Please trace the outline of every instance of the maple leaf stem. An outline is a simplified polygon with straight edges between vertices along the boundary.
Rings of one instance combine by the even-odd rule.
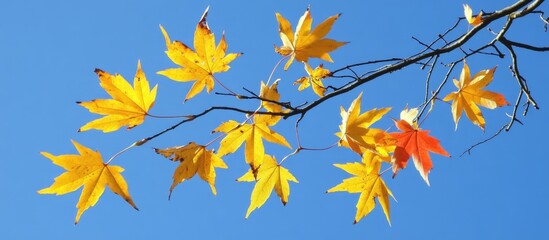
[[[227,87],[220,81],[214,76],[212,74],[212,77],[214,80],[216,82],[223,88],[229,92],[230,93],[236,96],[238,96],[238,94],[237,94],[231,90]]]
[[[303,148],[297,147],[299,148],[297,148],[291,153],[283,157],[280,161],[278,165],[282,165],[285,160],[294,155],[295,155],[300,152]]]
[[[260,105],[257,108],[252,114],[248,114],[246,119],[241,123],[241,125],[246,123],[252,119],[255,115],[255,114],[259,112],[260,109],[261,111],[262,106],[260,101]]]
[[[336,146],[337,146],[338,142],[334,142],[336,143],[330,145],[330,146],[319,148],[311,148],[303,147],[300,140],[299,133],[299,124],[300,122],[303,118],[305,114],[301,114],[299,118],[296,120],[295,127],[295,134],[298,147],[291,153],[282,158],[279,164],[281,165],[285,160],[291,156],[298,154],[299,152],[303,150],[316,151],[320,151],[327,150]]]
[[[337,141],[333,144],[330,145],[330,146],[318,148],[313,148],[303,147],[301,144],[300,138],[299,135],[299,125],[300,121],[304,118],[305,114],[301,114],[297,121],[296,120],[295,129],[296,140],[297,142],[298,148],[300,148],[300,150],[305,150],[318,151],[327,150],[336,146],[337,146],[338,142]]]
[[[329,150],[330,149],[339,145],[338,144],[339,141],[336,141],[336,142],[326,147],[314,148],[305,147],[301,147],[302,150],[317,151]]]
[[[221,134],[216,137],[206,144],[205,143],[205,147],[207,147],[215,142],[220,139],[220,138],[225,136],[226,135],[228,134],[223,132],[225,134]]]
[[[105,165],[109,165],[111,161],[112,161],[117,157],[123,153],[136,146],[138,146],[138,143],[141,141],[137,141],[139,142],[136,142],[132,144],[124,149],[120,151],[111,157],[105,164]]]
[[[272,78],[274,75],[274,74],[282,62],[287,59],[290,55],[285,55],[287,56],[282,57],[275,65],[272,70],[266,82],[267,87],[269,84],[270,86],[270,82]]]
[[[390,165],[389,167],[380,172],[378,175],[381,176],[386,172],[392,169],[392,168]]]

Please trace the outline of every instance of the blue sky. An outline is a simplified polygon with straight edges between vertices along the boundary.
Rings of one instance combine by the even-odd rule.
[[[0,193],[0,238],[5,239],[105,239],[198,238],[329,239],[336,238],[359,239],[530,239],[545,234],[549,213],[548,162],[543,150],[545,143],[548,97],[545,93],[548,55],[518,50],[522,71],[541,109],[533,110],[508,132],[472,151],[472,155],[458,156],[470,146],[491,135],[507,122],[513,107],[483,111],[487,119],[486,134],[463,117],[455,132],[449,105],[440,102],[422,126],[439,139],[452,158],[433,155],[434,167],[430,174],[431,187],[427,186],[411,164],[394,179],[385,173],[384,179],[398,201],[391,201],[392,227],[388,225],[379,206],[369,215],[353,226],[357,194],[324,192],[349,176],[331,164],[360,161],[349,149],[336,148],[319,152],[303,152],[283,163],[301,183],[291,185],[290,202],[285,206],[273,195],[262,208],[254,211],[248,219],[244,218],[253,184],[233,181],[246,171],[242,149],[224,159],[230,169],[217,170],[217,196],[213,196],[206,182],[193,179],[178,186],[168,202],[168,191],[176,165],[153,152],[152,147],[165,148],[193,141],[204,144],[215,137],[209,133],[219,124],[230,119],[243,120],[243,116],[234,113],[218,112],[181,127],[152,142],[123,154],[112,163],[126,168],[124,174],[131,194],[140,211],[136,211],[108,189],[96,205],[85,212],[76,227],[73,223],[80,191],[61,196],[39,195],[35,191],[49,186],[63,170],[38,153],[44,150],[56,155],[76,153],[70,139],[101,152],[106,159],[135,141],[161,131],[179,120],[147,119],[144,125],[107,134],[95,130],[77,134],[77,129],[87,122],[98,117],[74,103],[108,96],[99,86],[94,69],[99,68],[132,79],[139,59],[150,83],[159,85],[157,101],[150,113],[158,115],[194,114],[207,106],[239,103],[231,98],[202,93],[188,102],[182,102],[191,84],[177,83],[154,73],[160,70],[176,66],[164,55],[165,47],[159,24],[164,26],[172,38],[191,45],[195,26],[205,8],[210,5],[208,23],[218,40],[225,31],[230,52],[245,52],[231,64],[231,70],[216,76],[232,89],[259,89],[259,82],[266,79],[280,57],[273,50],[273,45],[280,45],[275,12],[279,12],[295,25],[307,6],[311,6],[314,26],[333,14],[343,13],[330,33],[329,38],[351,42],[331,54],[335,62],[324,64],[329,70],[368,60],[408,56],[422,49],[411,37],[429,42],[452,25],[463,14],[461,1],[295,1],[255,3],[242,1],[100,1],[86,3],[59,1],[4,1],[0,10],[0,73],[3,89],[0,98],[4,108],[0,122],[0,147],[3,162]],[[393,73],[329,101],[307,114],[300,130],[303,145],[322,148],[338,140],[334,135],[340,123],[339,106],[347,107],[363,91],[362,110],[393,106],[392,112],[374,126],[387,129],[405,106],[416,106],[422,102],[427,71],[412,67]],[[508,70],[510,60],[479,55],[467,60],[472,72],[499,66],[493,82],[487,89],[503,93],[509,102],[514,103],[518,93],[516,82]],[[531,45],[547,46],[549,42],[537,15],[519,21],[507,37],[516,41],[527,40]],[[314,100],[317,96],[309,89],[299,94],[291,83],[306,73],[300,64],[294,63],[287,72],[277,70],[274,78],[281,78],[279,89],[283,99],[295,98],[297,102]],[[481,8],[488,12],[509,5],[511,0],[497,2],[469,1],[476,14]],[[294,146],[293,118],[275,127]],[[266,150],[280,159],[290,151],[269,143]],[[493,35],[483,30],[467,47],[474,48]],[[446,68],[441,67],[432,74],[436,83],[445,76]],[[458,52],[442,58],[442,62],[449,62],[462,57]],[[463,22],[456,31],[456,35],[468,30]],[[242,106],[253,108],[257,103],[244,102]],[[441,94],[455,90],[449,84]],[[460,64],[451,76],[459,77]],[[492,27],[497,30],[504,23],[496,22]],[[312,60],[314,67],[322,61]]]

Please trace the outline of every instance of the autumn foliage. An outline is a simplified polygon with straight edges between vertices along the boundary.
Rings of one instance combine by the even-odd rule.
[[[287,71],[292,64],[300,64],[308,75],[293,81],[258,81],[259,94],[249,97],[258,101],[257,109],[243,112],[241,119],[225,119],[214,129],[209,129],[214,139],[207,143],[198,143],[190,139],[173,147],[154,150],[157,154],[176,163],[172,185],[168,187],[171,196],[176,186],[196,176],[208,183],[213,194],[217,195],[216,184],[217,170],[229,168],[224,159],[242,148],[244,156],[234,156],[250,168],[236,181],[254,184],[245,218],[269,199],[273,190],[284,205],[289,201],[291,185],[298,183],[299,176],[294,176],[284,165],[285,161],[304,149],[298,141],[297,146],[291,146],[285,136],[276,132],[273,127],[300,109],[279,100],[278,84],[294,84],[299,91],[311,88],[319,99],[337,91],[328,87],[323,82],[334,74],[322,64],[313,68],[308,59],[315,58],[332,63],[331,53],[348,43],[326,38],[340,14],[329,17],[314,27],[311,12],[309,8],[294,25],[279,13],[275,14],[282,46],[275,46],[275,52],[281,55],[281,62],[286,61],[283,69]],[[444,139],[437,139],[437,131],[429,132],[429,126],[422,125],[423,121],[434,108],[443,109],[453,116],[456,128],[463,112],[470,121],[484,130],[486,121],[479,107],[491,109],[510,105],[502,94],[484,89],[496,79],[494,66],[473,66],[482,70],[472,75],[464,57],[460,64],[462,70],[459,79],[453,79],[456,89],[448,87],[442,89],[447,95],[441,98],[433,96],[432,101],[420,106],[408,109],[386,106],[365,110],[361,108],[362,94],[340,108],[341,121],[333,145],[320,150],[326,151],[333,146],[339,146],[338,151],[352,151],[357,161],[333,164],[338,168],[352,175],[326,191],[355,193],[359,194],[356,206],[355,224],[371,212],[378,202],[390,225],[390,199],[394,197],[387,183],[388,179],[394,178],[412,161],[421,178],[429,185],[428,175],[436,161],[451,156],[444,148]],[[208,94],[216,87],[240,99],[245,97],[227,88],[217,76],[221,73],[229,71],[231,63],[241,57],[242,53],[229,53],[227,42],[224,35],[217,42],[206,21],[207,9],[198,22],[194,31],[194,42],[190,44],[171,39],[164,27],[160,25],[160,34],[165,38],[166,55],[175,64],[156,73],[175,81],[183,82],[190,87],[184,98],[187,102],[205,90]],[[57,177],[50,187],[40,190],[40,194],[65,194],[83,188],[77,206],[76,223],[88,208],[95,205],[107,187],[137,209],[128,191],[128,185],[121,174],[124,168],[110,164],[120,153],[105,162],[99,153],[72,141],[79,154],[58,155],[42,152],[44,156],[67,171]],[[106,133],[116,131],[123,127],[130,129],[144,123],[154,105],[158,87],[152,88],[139,63],[132,85],[120,75],[96,69],[100,85],[113,99],[98,99],[77,103],[92,113],[104,116],[83,125],[78,131],[99,130]],[[465,20],[474,27],[483,23],[482,12],[474,17],[469,5],[464,5]],[[281,156],[266,149],[266,141],[293,150],[291,154]],[[393,119],[394,126],[382,125],[377,122],[393,110],[401,119]],[[207,109],[198,115],[181,116],[182,120],[176,127],[186,122],[193,121],[215,109]],[[119,153],[144,144],[171,129],[136,142]],[[426,116],[421,109],[431,103]],[[439,103],[435,106],[434,102],[448,102],[452,105]]]

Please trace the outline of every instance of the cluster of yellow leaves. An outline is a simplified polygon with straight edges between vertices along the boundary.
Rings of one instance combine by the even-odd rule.
[[[404,168],[409,158],[412,157],[416,168],[428,185],[427,173],[432,167],[429,151],[449,156],[439,144],[438,140],[428,135],[428,131],[420,130],[413,121],[417,114],[417,109],[410,110],[406,109],[400,113],[403,120],[395,121],[397,128],[402,132],[394,133],[388,133],[383,130],[369,127],[374,123],[381,119],[391,108],[375,109],[360,114],[362,92],[351,104],[348,110],[341,108],[342,123],[339,132],[335,134],[340,138],[339,145],[347,147],[363,157],[362,163],[336,164],[336,166],[355,176],[332,188],[327,192],[344,191],[351,193],[361,193],[357,205],[357,212],[355,218],[355,223],[372,211],[375,206],[375,197],[379,199],[387,219],[390,225],[389,201],[388,197],[391,193],[380,176],[381,162],[387,162],[391,164],[395,175],[399,169]]]
[[[118,130],[121,126],[128,126],[128,128],[132,128],[138,125],[142,124],[150,108],[154,105],[157,89],[157,84],[151,91],[149,84],[141,67],[140,61],[138,62],[137,71],[134,80],[133,87],[119,74],[112,75],[97,68],[95,71],[99,77],[101,87],[113,98],[111,99],[97,99],[87,102],[76,102],[80,105],[88,109],[90,112],[105,115],[104,117],[97,119],[86,124],[79,129],[79,132],[94,129],[101,130],[104,132],[110,132]]]
[[[332,16],[321,23],[311,31],[312,23],[312,19],[309,7],[301,17],[296,27],[295,34],[292,28],[291,23],[280,14],[276,12],[276,17],[279,24],[279,34],[283,44],[281,47],[275,46],[275,51],[284,56],[290,56],[284,67],[286,71],[295,59],[296,60],[304,63],[306,72],[309,74],[309,77],[303,77],[297,80],[294,84],[299,84],[298,90],[300,91],[311,86],[316,95],[323,97],[326,89],[321,80],[332,75],[328,69],[323,68],[322,64],[313,70],[308,63],[309,58],[318,58],[329,62],[333,62],[329,53],[348,43],[346,42],[339,42],[328,38],[324,38],[329,32],[332,26],[341,14]]]
[[[277,133],[268,127],[275,125],[280,120],[280,116],[266,114],[262,115],[255,114],[253,123],[245,123],[241,124],[233,120],[225,122],[212,131],[215,132],[222,132],[227,134],[221,141],[218,153],[221,157],[234,152],[246,141],[245,150],[245,160],[250,166],[255,175],[258,169],[261,165],[266,155],[264,150],[263,139],[267,141],[291,148],[290,144],[286,140],[283,136]],[[261,106],[269,112],[278,113],[283,113],[282,106],[271,101],[278,102],[280,98],[277,88],[278,81],[276,81],[269,87],[262,82],[261,85],[261,98],[269,101],[262,101]]]
[[[246,214],[247,219],[252,211],[262,206],[270,196],[273,189],[274,189],[284,205],[287,203],[290,192],[288,181],[298,182],[296,178],[285,168],[276,162],[276,159],[265,153],[264,147],[262,139],[290,148],[291,147],[284,137],[269,128],[277,123],[281,119],[280,115],[261,114],[257,113],[253,115],[253,124],[246,123],[240,124],[232,120],[221,124],[214,132],[223,132],[227,134],[222,140],[220,144],[219,154],[222,156],[234,152],[246,141],[245,152],[245,162],[250,165],[251,169],[236,181],[256,182],[252,192],[250,204]],[[262,99],[261,104],[261,108],[270,113],[283,113],[284,111],[281,105],[276,103],[281,99],[277,89],[278,81],[275,81],[270,87],[261,81],[260,98]]]
[[[450,156],[446,150],[440,145],[439,140],[429,135],[429,131],[420,129],[416,121],[418,113],[418,108],[404,109],[400,114],[400,120],[393,120],[399,132],[388,133],[381,129],[371,128],[371,125],[380,120],[391,108],[374,109],[360,114],[361,93],[351,104],[348,110],[341,108],[342,123],[339,127],[341,131],[335,134],[340,138],[339,145],[347,147],[363,157],[363,163],[335,164],[340,168],[355,176],[332,188],[327,192],[344,191],[352,193],[361,193],[357,207],[357,212],[355,218],[355,223],[370,212],[375,206],[374,198],[378,197],[388,220],[390,223],[388,195],[392,195],[388,190],[379,175],[380,167],[383,161],[391,163],[394,177],[400,169],[405,168],[409,159],[413,159],[414,165],[426,183],[429,185],[428,174],[433,165],[429,152],[433,152],[446,157]],[[459,80],[454,80],[454,84],[459,90],[447,95],[443,100],[452,101],[452,113],[457,129],[457,124],[463,111],[472,122],[484,130],[485,120],[477,104],[492,109],[503,106],[508,104],[503,95],[491,91],[483,90],[493,79],[495,68],[478,72],[471,78],[469,68],[465,62]]]
[[[215,38],[206,22],[206,17],[209,9],[206,9],[196,28],[194,36],[194,45],[195,51],[183,43],[178,41],[171,41],[168,34],[162,26],[160,27],[165,39],[167,49],[166,54],[173,62],[182,67],[178,68],[172,68],[161,71],[157,73],[176,81],[186,82],[191,81],[195,81],[185,98],[185,102],[202,91],[205,86],[208,93],[214,88],[214,73],[225,72],[229,70],[228,64],[242,54],[234,53],[226,54],[228,46],[223,35],[217,47],[215,45]]]
[[[340,146],[348,147],[356,153],[362,156],[362,163],[335,164],[335,166],[355,176],[345,180],[340,184],[328,190],[329,193],[339,191],[346,191],[350,193],[361,193],[357,205],[357,212],[355,218],[355,223],[372,211],[375,206],[375,198],[379,198],[381,204],[389,224],[390,222],[389,203],[388,196],[393,194],[388,189],[379,174],[382,161],[390,161],[390,153],[395,149],[394,141],[388,133],[383,130],[369,127],[374,123],[381,119],[392,108],[374,109],[360,114],[362,92],[351,104],[348,110],[341,107],[342,124],[339,127],[341,131],[335,134],[340,138],[339,143]]]
[[[361,156],[362,162],[333,165],[353,175],[326,192],[343,191],[360,194],[356,207],[355,224],[373,210],[377,198],[390,225],[390,207],[389,196],[394,197],[381,177],[384,172],[381,168],[383,162],[390,164],[395,177],[399,170],[405,168],[410,157],[424,180],[429,185],[428,174],[432,167],[430,152],[445,156],[450,156],[435,137],[429,136],[429,131],[420,129],[416,121],[418,116],[417,108],[403,110],[400,114],[400,120],[393,120],[399,131],[390,133],[371,126],[389,112],[391,108],[374,109],[361,113],[362,92],[351,104],[347,110],[341,107],[342,122],[337,133],[339,146],[347,147]],[[236,152],[245,141],[245,161],[251,169],[236,181],[255,182],[246,216],[266,202],[274,189],[284,205],[288,202],[290,192],[289,181],[298,183],[297,179],[285,168],[275,158],[265,153],[263,140],[291,148],[286,139],[270,128],[280,121],[283,113],[288,111],[281,105],[277,79],[271,86],[262,82],[260,90],[261,107],[242,123],[231,120],[221,123],[213,132],[225,133],[217,153],[193,142],[183,146],[155,150],[158,154],[180,163],[174,173],[170,193],[180,183],[197,175],[209,184],[213,195],[217,194],[215,186],[216,173],[215,168],[228,168],[221,157]],[[127,184],[121,174],[122,168],[104,163],[100,154],[72,141],[80,155],[66,155],[54,156],[50,153],[42,152],[44,156],[68,171],[55,178],[51,187],[40,190],[40,194],[64,194],[75,191],[84,185],[77,207],[76,223],[88,208],[95,205],[107,186],[137,209],[129,194]],[[242,54],[236,53],[226,53],[228,47],[224,35],[216,47],[214,36],[206,22],[207,8],[197,25],[194,35],[194,50],[179,41],[172,41],[164,28],[160,26],[167,48],[166,55],[180,67],[163,70],[157,73],[177,81],[195,81],[185,98],[185,102],[205,89],[209,93],[214,87],[215,78],[212,74],[229,71],[229,63]],[[112,98],[77,103],[94,113],[107,115],[83,125],[78,131],[96,129],[105,132],[115,131],[124,126],[131,128],[143,123],[155,101],[157,86],[151,89],[139,62],[132,87],[122,76],[96,69],[102,87]],[[286,71],[294,60],[302,62],[309,76],[301,78],[294,82],[300,91],[309,87],[320,97],[325,96],[326,88],[321,80],[331,76],[331,72],[321,64],[313,70],[308,62],[309,58],[317,58],[333,63],[329,53],[347,43],[325,38],[340,15],[331,16],[311,30],[312,18],[308,8],[299,21],[294,32],[288,20],[276,13],[282,45],[274,48],[276,52],[289,58],[284,67]],[[443,100],[452,102],[452,113],[456,126],[464,110],[470,120],[484,130],[485,120],[478,105],[491,109],[509,104],[501,94],[482,89],[493,80],[495,68],[480,71],[471,78],[469,68],[465,62],[459,80],[453,79],[458,90],[447,95]],[[473,18],[470,6],[464,4],[464,13],[469,24],[476,26],[482,23],[482,12]]]
[[[170,197],[174,188],[180,183],[191,178],[198,173],[199,176],[210,185],[212,193],[216,196],[217,192],[215,186],[215,181],[216,175],[215,168],[227,168],[227,166],[223,160],[212,150],[207,151],[205,146],[199,145],[191,141],[188,145],[164,149],[155,149],[156,153],[160,154],[164,157],[169,158],[173,161],[179,161],[180,163],[176,169],[173,176],[173,182],[170,188]]]
[[[245,140],[245,161],[252,168],[237,181],[256,181],[251,198],[251,202],[247,212],[246,219],[254,209],[261,207],[269,197],[273,187],[284,204],[288,202],[289,190],[288,181],[298,182],[289,171],[278,164],[274,158],[265,153],[262,139],[291,148],[285,138],[269,128],[274,125],[281,119],[281,115],[255,113],[253,117],[253,124],[246,123],[240,124],[232,120],[221,124],[214,132],[223,132],[227,134],[220,143],[219,155],[224,155],[235,152]],[[294,34],[290,22],[278,13],[276,15],[279,25],[279,31],[283,46],[279,47],[275,46],[275,51],[284,56],[290,56],[283,70],[287,70],[294,60],[305,63],[305,69],[309,76],[298,80],[293,84],[300,84],[299,91],[312,86],[314,92],[322,98],[326,89],[323,85],[321,80],[330,76],[330,72],[321,65],[313,70],[308,63],[309,58],[319,58],[326,61],[333,62],[329,53],[347,43],[324,38],[328,34],[339,15],[331,16],[311,31],[312,19],[308,8],[297,24]],[[269,113],[281,113],[285,112],[279,102],[280,96],[277,90],[278,80],[269,87],[262,82],[260,96],[262,100],[261,107]]]
[[[84,186],[78,202],[76,206],[78,209],[74,224],[77,224],[83,212],[95,205],[103,193],[107,185],[111,191],[120,196],[133,207],[138,210],[130,196],[128,190],[128,186],[121,173],[125,170],[118,166],[111,166],[104,163],[99,152],[92,150],[74,141],[72,142],[80,155],[65,155],[55,156],[46,152],[41,152],[42,155],[49,159],[55,164],[68,171],[55,178],[54,184],[49,187],[38,191],[39,194],[52,194],[61,195],[78,190],[82,186]]]

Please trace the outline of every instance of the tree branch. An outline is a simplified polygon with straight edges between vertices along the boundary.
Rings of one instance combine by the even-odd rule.
[[[512,5],[495,12],[484,18],[482,23],[475,27],[474,27],[468,32],[448,43],[444,47],[429,51],[427,47],[424,53],[413,55],[411,57],[400,60],[396,63],[381,68],[368,75],[356,80],[355,82],[333,92],[327,94],[323,97],[307,105],[302,108],[291,111],[283,117],[286,118],[309,111],[327,100],[352,90],[366,83],[386,74],[399,70],[410,65],[432,57],[450,52],[461,47],[462,46],[477,33],[488,26],[492,22],[505,17],[514,12],[528,5],[533,0],[521,0]],[[543,0],[537,0],[531,5],[520,12],[522,14],[515,14],[515,17],[519,17],[533,10],[543,2]],[[356,64],[339,69],[333,72],[340,71],[350,66],[359,66]],[[507,31],[508,27],[503,30]]]
[[[253,96],[248,96],[231,93],[222,95],[231,95],[241,99],[255,99],[277,104],[289,110],[285,112],[271,112],[247,110],[235,107],[213,106],[200,113],[193,115],[162,131],[138,142],[140,145],[178,127],[182,124],[193,120],[216,110],[232,111],[247,114],[261,114],[282,116],[286,119],[295,115],[300,115],[301,120],[307,112],[317,107],[325,101],[348,92],[362,85],[392,72],[397,71],[413,64],[420,64],[423,68],[429,65],[429,71],[427,75],[425,101],[417,118],[423,114],[429,102],[433,101],[446,83],[456,64],[475,54],[487,54],[504,58],[504,56],[494,43],[501,42],[510,51],[513,64],[513,71],[521,90],[528,97],[528,103],[538,109],[539,107],[530,94],[525,80],[519,73],[517,59],[513,46],[535,51],[548,51],[547,47],[539,47],[507,40],[504,35],[512,25],[513,20],[527,15],[535,10],[545,0],[520,0],[515,3],[500,10],[487,14],[481,23],[460,36],[450,41],[444,39],[455,29],[463,19],[459,17],[458,21],[428,45],[415,38],[412,38],[426,48],[406,58],[392,58],[377,60],[372,60],[349,65],[332,71],[332,78],[350,78],[354,80],[337,87],[332,85],[326,88],[334,90],[314,101],[295,107],[289,102],[280,102],[262,98],[246,89]],[[431,76],[440,56],[458,49],[464,53],[464,57],[450,63],[449,68],[444,79],[429,99],[428,95]],[[504,18],[508,17],[506,23],[489,43],[476,49],[466,52],[461,48],[480,31],[487,28],[493,22]],[[359,76],[353,68],[380,63],[390,63]],[[350,71],[354,76],[335,74],[346,70]],[[492,47],[497,53],[486,53],[482,50]],[[441,47],[437,48],[435,46],[440,41],[444,42]]]

